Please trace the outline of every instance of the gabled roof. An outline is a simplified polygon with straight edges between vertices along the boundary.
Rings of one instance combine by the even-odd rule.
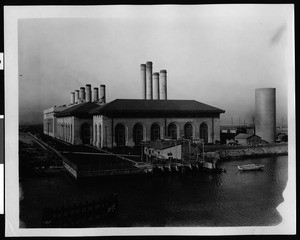
[[[236,137],[235,135],[235,139],[247,139],[254,136],[261,138],[259,136],[251,134],[240,133],[240,135],[239,133]]]
[[[100,114],[103,115],[130,114],[134,113],[141,114],[176,114],[188,114],[195,113],[193,114],[206,113],[216,113],[218,114],[226,112],[221,109],[212,106],[193,100],[152,100],[130,99],[117,99],[113,101],[102,106],[100,106],[92,110],[90,113],[94,115]]]
[[[80,118],[91,118],[91,115],[90,117],[89,112],[93,109],[97,108],[99,105],[93,102],[89,102],[85,103],[77,104],[66,109],[56,114],[55,113],[55,117],[61,117],[74,116]]]

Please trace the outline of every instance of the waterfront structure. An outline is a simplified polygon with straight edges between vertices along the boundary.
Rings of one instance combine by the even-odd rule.
[[[256,135],[250,134],[241,133],[236,136],[235,135],[235,140],[237,143],[238,144],[246,146],[256,146],[260,144],[261,144],[261,137],[260,137]]]
[[[255,134],[259,136],[264,140],[270,143],[275,142],[276,138],[276,89],[274,88],[258,88],[260,89],[255,89]]]
[[[119,99],[106,103],[105,90],[105,85],[100,85],[100,96],[98,99],[98,89],[94,88],[92,98],[91,85],[87,83],[86,88],[82,87],[74,92],[71,92],[71,100],[69,106],[61,112],[54,114],[54,118],[56,123],[57,133],[51,136],[75,145],[82,144],[89,144],[101,148],[111,148],[129,146],[129,147],[138,146],[145,142],[149,142],[170,137],[174,139],[182,138],[191,139],[202,139],[206,143],[214,143],[220,140],[220,114],[226,111],[194,100],[167,100],[167,70],[161,70],[152,74],[152,61],[145,64],[141,64],[142,99]],[[44,128],[45,135],[48,132]],[[155,82],[153,89],[153,78]]]

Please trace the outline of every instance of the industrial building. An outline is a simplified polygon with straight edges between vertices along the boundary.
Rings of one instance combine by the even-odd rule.
[[[145,64],[141,64],[140,70],[142,89],[141,95],[143,99],[117,99],[107,103],[105,97],[105,85],[100,85],[100,97],[98,100],[98,89],[94,87],[93,98],[92,100],[91,85],[87,83],[86,88],[82,87],[71,94],[71,101],[68,107],[55,112],[51,110],[44,112],[44,133],[50,135],[45,127],[50,119],[45,117],[45,113],[51,112],[51,118],[56,126],[56,132],[51,136],[62,140],[71,144],[89,144],[101,148],[113,148],[123,146],[134,147],[143,143],[168,138],[178,139],[183,137],[189,139],[203,139],[205,143],[214,143],[220,140],[220,114],[226,111],[194,100],[167,100],[167,70],[162,70],[152,73],[152,61]]]

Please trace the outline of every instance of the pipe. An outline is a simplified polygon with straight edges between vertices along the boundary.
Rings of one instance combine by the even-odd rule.
[[[146,64],[141,64],[140,67],[141,85],[142,83],[142,99],[146,99],[146,90],[147,92],[146,88],[147,90],[146,85]]]
[[[80,93],[79,97],[81,102],[85,102],[85,88],[83,87],[80,88]]]
[[[151,100],[153,99],[153,95],[152,82],[152,62],[147,62],[146,65],[146,99]]]
[[[99,98],[100,102],[105,103],[106,103],[106,86],[104,85],[100,85],[100,100]]]
[[[75,103],[78,103],[79,99],[79,90],[75,90]]]
[[[159,79],[159,74],[160,73],[157,72],[153,73],[153,99],[155,99],[159,100],[160,98],[160,94]]]
[[[159,80],[160,86],[160,99],[163,100],[167,100],[167,71],[165,70],[160,70],[160,76],[159,74],[160,78]]]
[[[91,84],[86,84],[86,102],[91,102]]]
[[[93,92],[93,101],[96,102],[99,100],[99,91],[97,87],[94,87]]]
[[[70,104],[74,104],[75,102],[75,93],[73,92],[71,92],[70,99]]]

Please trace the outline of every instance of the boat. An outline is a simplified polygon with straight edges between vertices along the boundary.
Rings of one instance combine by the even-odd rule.
[[[264,166],[263,164],[247,164],[245,165],[237,166],[238,168],[238,170],[245,171],[258,170],[262,170]]]

